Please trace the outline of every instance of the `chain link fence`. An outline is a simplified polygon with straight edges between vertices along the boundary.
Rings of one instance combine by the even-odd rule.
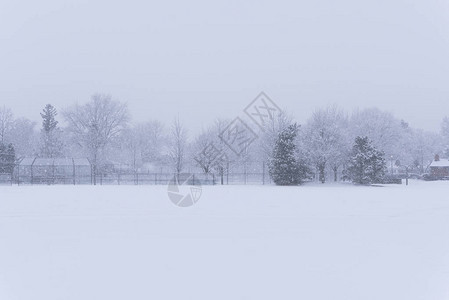
[[[88,159],[80,159],[64,158],[60,159],[32,158],[25,158],[15,165],[12,173],[6,173],[0,174],[0,184],[5,185],[117,185],[168,185],[169,181],[177,174],[170,171],[170,168],[166,166],[154,166],[146,170],[133,170],[130,166],[121,164],[109,165],[106,171],[99,171],[95,175]],[[194,165],[185,167],[185,172],[191,174],[194,178],[193,182],[204,185],[258,185],[271,184],[271,180],[265,163],[258,161],[251,161],[237,164],[228,164],[228,166],[219,172],[213,172],[205,173],[197,166]]]

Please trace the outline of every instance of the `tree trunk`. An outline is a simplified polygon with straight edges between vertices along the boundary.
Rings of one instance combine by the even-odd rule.
[[[96,185],[97,168],[97,154],[95,151],[93,158],[93,184]]]
[[[333,167],[334,175],[334,182],[337,182],[338,180],[338,167],[336,166]]]
[[[318,166],[319,170],[319,181],[324,184],[325,182],[325,163],[322,163]]]

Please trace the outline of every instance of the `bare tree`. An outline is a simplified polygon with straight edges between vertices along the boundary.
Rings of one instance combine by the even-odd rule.
[[[35,156],[38,152],[39,140],[39,136],[35,129],[36,123],[25,118],[19,118],[14,120],[11,130],[12,133],[8,139],[14,146],[16,152],[16,156],[19,158],[26,156]]]
[[[172,164],[174,170],[178,176],[182,171],[184,167],[184,163],[186,154],[187,138],[187,134],[186,130],[178,118],[174,120],[171,128],[170,141],[170,147],[169,154]]]
[[[0,108],[0,141],[5,144],[8,135],[10,132],[13,126],[13,115],[11,110],[5,106],[4,106]]]
[[[94,173],[95,175],[102,159],[101,155],[103,151],[114,139],[118,137],[120,133],[126,126],[129,119],[128,110],[126,104],[114,101],[108,95],[96,94],[92,96],[91,101],[84,105],[76,105],[62,113],[68,123],[68,128],[69,132],[73,133],[75,142],[87,152],[93,166]],[[94,176],[94,184],[96,184],[96,180]]]
[[[220,135],[231,122],[228,120],[217,119],[213,125],[206,130],[203,131],[195,140],[192,146],[193,150],[192,154],[194,162],[201,168],[205,174],[209,174],[216,172],[220,177],[221,184],[224,184],[224,176],[229,167],[231,157],[239,158],[232,151],[223,141],[220,137]]]
[[[404,147],[405,152],[409,152],[412,156],[413,161],[408,163],[412,165],[419,173],[423,174],[427,168],[433,160],[435,154],[443,153],[445,146],[444,142],[441,139],[440,135],[432,132],[428,132],[418,129],[414,129],[411,138],[412,139],[410,142],[411,146],[407,148]]]
[[[441,134],[443,138],[443,141],[447,150],[446,152],[448,152],[447,154],[449,154],[449,119],[448,117],[445,117],[443,120],[441,127]]]
[[[343,111],[334,105],[326,108],[315,111],[312,116],[307,125],[306,132],[306,142],[309,154],[319,174],[319,179],[323,184],[326,179],[326,169],[329,165],[334,175],[334,181],[337,181],[337,176],[339,167],[343,162],[349,149],[344,131],[347,131],[347,118]]]
[[[215,145],[218,139],[218,137],[214,131],[210,129],[204,131],[199,135],[195,139],[192,145],[192,158],[205,174],[209,174],[212,173],[214,165],[219,154],[219,150]]]
[[[386,157],[397,157],[402,150],[398,145],[398,143],[401,133],[401,121],[388,112],[382,111],[376,108],[360,110],[356,110],[351,117],[350,123],[351,135],[351,140],[354,140],[358,136],[366,136],[371,140],[376,148],[385,152]]]
[[[164,126],[158,121],[148,121],[150,122],[140,123],[123,131],[120,136],[114,144],[114,152],[116,152],[114,156],[118,158],[123,162],[132,166],[135,173],[144,163],[158,164],[157,165],[164,163],[163,149],[166,143],[166,136],[164,136]]]
[[[277,139],[280,133],[287,128],[293,123],[293,117],[282,112],[268,122],[266,122],[264,128],[258,134],[259,138],[257,142],[257,151],[256,155],[266,162],[272,159],[273,151]]]
[[[164,159],[163,154],[163,150],[166,146],[167,138],[165,134],[165,130],[164,126],[161,122],[157,121],[150,121],[142,124],[138,124],[135,128],[136,134],[138,138],[138,142],[140,149],[142,161],[146,162],[157,163],[162,163]]]

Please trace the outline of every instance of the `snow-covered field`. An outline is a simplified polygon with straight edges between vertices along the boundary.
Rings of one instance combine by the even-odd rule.
[[[358,187],[347,185],[311,186],[284,188],[269,186],[205,186],[199,204],[189,208],[178,208],[168,200],[166,187],[162,186],[0,186],[0,300],[10,300],[189,299],[258,299],[383,300],[387,299],[428,300],[449,299],[449,182],[413,182],[410,186]]]

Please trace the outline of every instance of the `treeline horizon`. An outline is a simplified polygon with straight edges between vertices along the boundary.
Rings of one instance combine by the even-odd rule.
[[[177,174],[194,165],[206,173],[212,172],[221,173],[232,164],[240,165],[253,161],[269,162],[272,156],[275,142],[282,130],[292,124],[298,124],[298,134],[295,141],[301,161],[305,161],[314,172],[336,180],[341,177],[356,137],[368,137],[375,147],[384,153],[386,159],[397,168],[404,167],[415,172],[424,173],[436,154],[443,158],[449,156],[449,120],[446,116],[441,122],[441,132],[433,132],[411,127],[406,121],[395,117],[392,113],[376,108],[345,110],[337,105],[331,105],[313,111],[304,123],[297,122],[291,114],[279,113],[261,127],[255,126],[249,121],[244,121],[250,130],[243,133],[242,140],[247,143],[237,152],[223,140],[223,132],[228,130],[234,119],[218,119],[200,132],[193,133],[176,117],[165,123],[158,120],[149,120],[145,122],[133,122],[126,104],[104,94],[94,94],[90,100],[83,104],[75,104],[61,108],[53,107],[50,103],[39,112],[42,119],[41,124],[23,117],[16,117],[11,109],[4,105],[0,105],[0,142],[4,145],[13,144],[16,160],[26,157],[42,157],[46,158],[69,157],[88,157],[97,173],[107,164],[123,164],[135,171],[147,165],[165,166]]]

